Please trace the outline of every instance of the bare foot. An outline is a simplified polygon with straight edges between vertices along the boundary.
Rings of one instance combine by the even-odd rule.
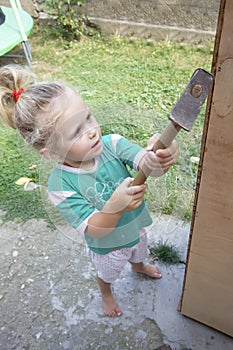
[[[109,317],[118,317],[122,315],[122,312],[116,303],[112,295],[104,296],[102,295],[103,304],[104,314]]]
[[[146,275],[152,278],[159,279],[163,276],[162,275],[159,269],[154,265],[147,264],[141,263],[131,263],[132,267],[132,271],[145,274]]]
[[[104,282],[101,278],[99,278],[97,274],[97,279],[100,289],[102,296],[103,304],[104,314],[109,317],[118,317],[122,315],[122,312],[116,303],[113,297],[111,289],[111,285],[112,284]]]

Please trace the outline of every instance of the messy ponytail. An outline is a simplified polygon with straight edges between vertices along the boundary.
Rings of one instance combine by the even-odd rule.
[[[13,112],[16,102],[13,96],[13,92],[22,89],[26,90],[27,88],[35,82],[35,76],[33,72],[28,69],[15,65],[10,66],[5,66],[0,68],[0,109],[1,117],[7,124],[13,128],[16,128],[15,115]]]
[[[36,82],[36,76],[31,70],[17,65],[8,65],[0,68],[0,117],[4,123],[8,124],[11,127],[18,130],[27,143],[38,149],[44,147],[48,141],[51,133],[51,127],[61,115],[61,111],[56,108],[56,97],[60,96],[66,92],[66,85],[60,82]],[[17,98],[14,97],[17,92]]]

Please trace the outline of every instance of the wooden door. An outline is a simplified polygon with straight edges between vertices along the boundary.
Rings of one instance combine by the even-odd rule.
[[[196,190],[196,196],[190,238],[185,278],[180,306],[181,313],[227,334],[233,336],[233,0],[222,0],[220,6],[218,25],[217,29],[212,71],[215,75],[215,82],[212,95],[208,103],[204,134],[202,144],[201,160],[199,168],[199,184]]]

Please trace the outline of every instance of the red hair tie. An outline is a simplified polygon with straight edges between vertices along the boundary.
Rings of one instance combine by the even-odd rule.
[[[20,96],[24,90],[25,89],[21,88],[17,91],[15,89],[12,93],[12,95],[15,101],[17,102]]]

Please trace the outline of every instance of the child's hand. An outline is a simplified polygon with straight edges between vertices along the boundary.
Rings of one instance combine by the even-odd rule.
[[[122,213],[133,210],[140,206],[144,198],[145,191],[147,187],[145,184],[141,185],[133,186],[131,185],[133,180],[133,178],[126,178],[118,187],[113,193],[111,197],[105,206],[105,212],[118,213]]]
[[[100,238],[104,236],[113,230],[116,226],[123,213],[129,211],[133,210],[140,206],[143,200],[145,191],[147,187],[144,183],[143,185],[132,186],[133,178],[126,178],[118,187],[113,193],[109,200],[105,204],[103,208],[100,212],[96,212],[89,218],[87,227],[86,231],[89,235],[93,237]]]
[[[155,134],[149,139],[146,150],[148,151],[146,155],[144,156],[143,160],[147,166],[152,171],[151,176],[158,177],[162,175],[169,170],[169,169],[176,161],[178,157],[179,153],[179,148],[178,144],[176,140],[173,140],[171,144],[168,148],[164,149],[158,149],[155,154],[152,150],[153,146],[159,135]]]

